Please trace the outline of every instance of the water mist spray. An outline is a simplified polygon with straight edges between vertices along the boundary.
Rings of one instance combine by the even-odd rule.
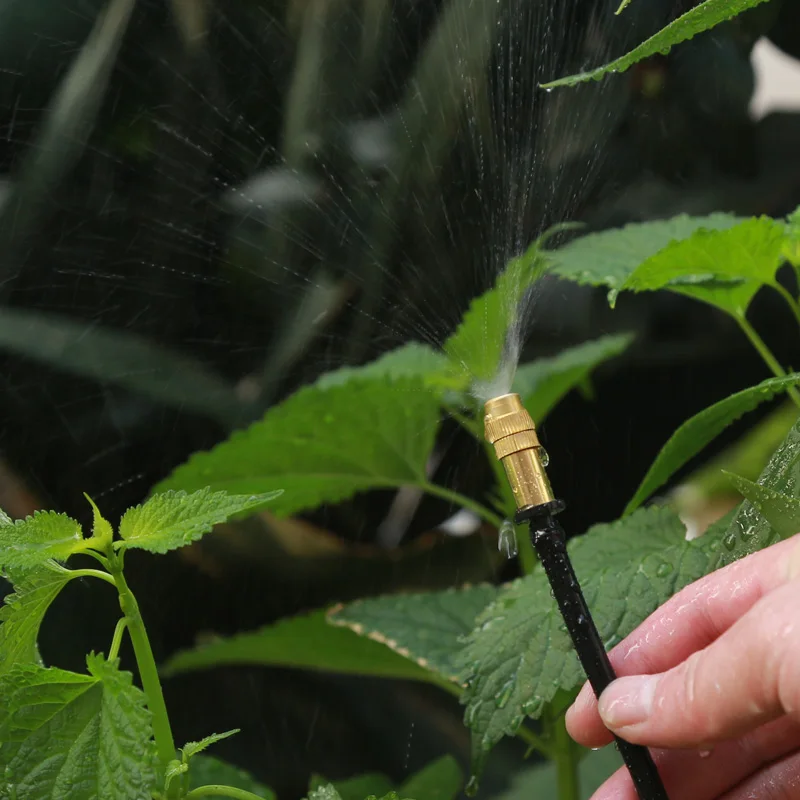
[[[564,504],[555,498],[546,473],[547,457],[540,444],[533,420],[523,405],[519,395],[511,393],[490,399],[485,404],[485,438],[494,448],[497,457],[502,463],[514,496],[517,509],[515,523],[528,522],[531,540],[548,578],[553,593],[579,658],[594,692],[598,697],[616,677],[583,595],[567,552],[565,534],[554,516],[564,509]],[[619,750],[628,769],[640,800],[669,800],[652,757],[646,748],[615,737]]]

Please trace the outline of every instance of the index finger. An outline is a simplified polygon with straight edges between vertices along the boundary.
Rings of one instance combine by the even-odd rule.
[[[767,594],[788,582],[800,569],[800,534],[740,560],[709,575],[684,588],[654,612],[608,655],[618,676],[659,673],[676,666],[695,652],[709,645]],[[567,725],[572,736],[585,746],[598,746],[612,739],[597,713],[597,703],[590,687],[586,683],[567,714]]]

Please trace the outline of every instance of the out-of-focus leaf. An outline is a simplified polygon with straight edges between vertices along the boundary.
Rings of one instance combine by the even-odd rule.
[[[195,491],[205,486],[238,494],[267,492],[279,487],[285,491],[271,503],[270,510],[277,515],[288,515],[301,510],[346,499],[357,492],[377,488],[393,488],[405,485],[428,486],[425,469],[439,422],[439,399],[418,379],[355,381],[325,390],[313,386],[304,388],[268,412],[263,419],[207,452],[196,453],[155,489]]]
[[[54,314],[3,308],[0,312],[0,347],[40,362],[56,369],[62,369],[104,383],[114,384],[145,395],[165,404],[211,417],[230,428],[240,418],[241,406],[231,387],[221,378],[192,359],[166,349],[139,336],[92,325]]]
[[[598,80],[607,74],[623,72],[641,60],[657,54],[666,54],[673,46],[715,26],[765,1],[766,0],[707,0],[680,17],[630,52],[615,60],[595,69],[562,78],[543,84],[546,89],[561,86],[570,86],[590,80]],[[622,3],[621,10],[628,3]]]
[[[342,800],[363,800],[367,797],[373,796],[377,797],[382,796],[394,790],[395,785],[388,777],[380,773],[365,773],[348,779],[333,782],[335,788]],[[328,779],[318,775],[313,775],[310,781],[309,790],[314,791],[327,784],[332,783]]]
[[[703,410],[682,424],[663,447],[643,479],[633,497],[625,508],[624,515],[631,513],[690,459],[738,418],[764,402],[800,383],[800,372],[785,377],[769,379],[755,386],[736,393]]]
[[[476,618],[497,596],[497,588],[488,584],[441,592],[391,595],[360,600],[335,609],[330,613],[330,621],[336,626],[345,626],[361,636],[369,637],[384,644],[398,653],[450,681],[457,681],[458,675],[457,656],[461,649],[461,638],[471,632]]]
[[[403,798],[413,798],[413,800],[454,800],[458,796],[463,783],[463,777],[461,769],[456,759],[449,755],[445,755],[428,765],[405,782],[398,791],[398,795]]]
[[[784,539],[800,532],[800,499],[782,494],[741,477],[729,473],[730,478],[737,489],[758,511],[775,531]]]
[[[533,767],[522,770],[513,776],[510,787],[492,800],[524,800],[556,798],[558,794],[558,778],[555,762],[548,761]],[[578,767],[580,789],[579,800],[589,800],[602,783],[624,764],[615,745],[609,745],[598,750],[588,752],[581,760]]]
[[[207,785],[225,785],[251,792],[266,800],[276,800],[275,794],[271,789],[256,781],[248,772],[207,754],[200,754],[192,758],[189,768],[189,788],[193,789]]]
[[[551,358],[544,358],[522,365],[518,369],[511,389],[520,394],[527,409],[537,423],[541,423],[551,410],[569,391],[582,383],[597,366],[623,352],[633,340],[633,334],[623,334],[606,336],[565,350]]]
[[[381,644],[347,630],[328,624],[325,611],[317,611],[310,614],[282,620],[259,630],[240,634],[176,654],[163,669],[164,674],[170,676],[184,672],[230,664],[257,664],[269,666],[293,667],[351,674],[426,681],[432,679],[432,673]]]
[[[105,94],[108,81],[135,5],[135,0],[110,0],[103,13],[98,16],[91,33],[60,84],[47,112],[41,129],[15,176],[11,195],[0,210],[0,250],[3,254],[3,266],[0,270],[0,283],[14,276],[19,266],[20,246],[36,229],[42,213],[63,177],[74,167],[84,150]]]

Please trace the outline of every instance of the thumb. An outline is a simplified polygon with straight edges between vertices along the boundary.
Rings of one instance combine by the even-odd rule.
[[[599,700],[598,710],[606,726],[625,740],[654,747],[699,747],[738,736],[772,719],[788,714],[800,721],[800,625],[796,611],[800,604],[800,581],[795,580],[764,597],[744,616],[715,641],[670,670],[659,674],[618,678],[608,687]]]

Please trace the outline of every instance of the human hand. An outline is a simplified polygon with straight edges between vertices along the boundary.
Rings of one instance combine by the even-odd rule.
[[[599,706],[588,684],[583,687],[565,720],[571,736],[584,746],[597,748],[611,742],[612,732],[631,742],[661,749],[653,754],[671,800],[746,800],[800,800],[800,534],[739,561],[688,586],[664,604],[609,654],[619,678],[602,693]],[[636,800],[637,795],[625,768],[612,775],[591,800]]]

